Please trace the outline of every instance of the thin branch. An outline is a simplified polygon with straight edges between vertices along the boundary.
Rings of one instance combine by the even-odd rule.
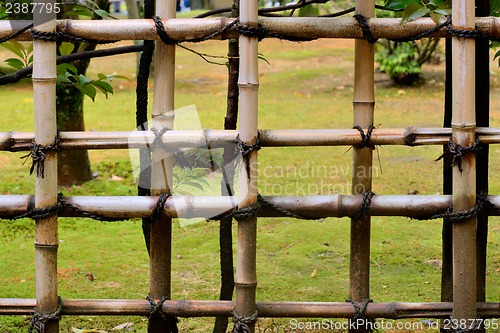
[[[221,63],[214,61],[213,61],[208,58],[223,59],[229,59],[229,57],[228,56],[224,56],[210,55],[205,53],[201,53],[197,51],[187,47],[181,44],[177,44],[177,46],[182,48],[200,57],[206,62],[210,64],[225,66],[225,63]]]
[[[130,53],[142,51],[144,45],[140,44],[139,45],[135,45],[119,47],[108,49],[81,52],[57,57],[56,64],[66,63],[78,60],[82,60],[101,57]],[[24,68],[13,73],[2,76],[0,76],[0,85],[4,85],[18,82],[22,79],[27,77],[32,74],[33,66],[29,66]]]

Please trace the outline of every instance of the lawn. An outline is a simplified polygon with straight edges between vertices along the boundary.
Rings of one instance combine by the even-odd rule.
[[[306,43],[295,43],[266,40],[260,44],[260,51],[270,64],[260,61],[259,129],[352,128],[353,42],[345,40],[323,40]],[[330,218],[319,221],[303,221],[286,218],[259,218],[257,257],[258,279],[257,300],[317,301],[345,301],[348,295],[349,257],[349,219]],[[143,299],[148,293],[149,264],[139,220],[113,223],[103,223],[88,219],[60,218],[59,277],[59,294],[64,298],[116,298]],[[418,221],[397,217],[374,217],[373,221],[371,249],[371,297],[377,302],[403,301],[408,302],[439,302],[440,288],[441,221]],[[307,194],[350,194],[351,154],[346,147],[309,147],[305,148],[264,148],[259,153],[261,175],[259,185],[262,194],[297,195],[305,187]],[[219,286],[218,247],[218,224],[201,222],[183,228],[175,221],[173,233],[173,270],[172,295],[174,299],[217,299]],[[375,123],[382,128],[403,127],[441,127],[443,115],[444,65],[425,66],[425,85],[403,89],[394,86],[381,74],[377,74]],[[408,147],[391,146],[376,148],[373,173],[373,191],[378,194],[406,194],[414,190],[421,194],[436,194],[442,191],[441,162],[433,161],[440,155],[441,147]],[[192,53],[178,49],[176,66],[176,108],[194,105],[204,128],[223,128],[226,93],[226,67],[208,64]],[[115,93],[107,99],[101,94],[93,104],[88,98],[85,102],[86,129],[92,131],[132,131],[135,127],[135,55],[125,55],[92,61],[89,75],[118,73],[130,77],[131,81],[118,80],[113,83]],[[33,223],[30,219],[13,222],[3,220],[0,226],[0,297],[35,298]],[[90,151],[91,161],[97,177],[90,182],[60,190],[66,195],[136,195],[128,150],[116,151]],[[30,83],[0,87],[0,106],[3,116],[0,131],[33,131],[33,100]],[[20,154],[0,152],[1,177],[0,194],[26,194],[34,192],[34,178],[29,175],[29,165],[21,165]],[[500,218],[492,217],[490,223],[488,251],[487,300],[498,302],[500,294]],[[145,331],[146,319],[135,317],[64,317],[61,322],[62,331],[71,332],[73,328],[110,330],[117,325],[130,322],[134,331]],[[500,127],[500,87],[497,81],[500,72],[492,62],[492,94],[491,127]],[[500,194],[500,149],[494,145],[490,149],[490,194]],[[26,332],[30,318],[3,316],[0,320],[0,332]],[[181,319],[180,326],[182,332],[209,332],[212,319]],[[188,46],[208,54],[224,55],[225,42],[214,41]],[[260,332],[283,332],[289,325],[288,320],[262,320],[259,324]],[[292,184],[288,193],[275,193],[276,185]],[[0,59],[6,58],[7,52],[1,51]]]

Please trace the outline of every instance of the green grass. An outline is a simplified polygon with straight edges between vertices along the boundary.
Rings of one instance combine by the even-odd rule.
[[[260,51],[271,64],[260,61],[259,127],[265,129],[316,128],[352,128],[353,48],[349,41],[320,41],[299,44],[262,41]],[[320,301],[344,301],[349,294],[349,220],[331,218],[320,221],[269,219],[259,219],[257,257],[258,281],[257,300]],[[59,294],[64,298],[118,298],[141,299],[148,293],[149,263],[143,242],[140,220],[104,224],[88,219],[61,218],[59,226]],[[429,261],[439,259],[441,250],[441,221],[416,221],[395,217],[374,217],[373,221],[371,249],[371,297],[377,302],[402,301],[414,302],[439,301],[440,270]],[[305,147],[301,148],[266,148],[259,152],[261,175],[259,182],[262,194],[275,194],[273,186],[290,184],[288,195],[296,195],[301,187],[310,186],[307,194],[350,193],[351,154],[346,147]],[[182,227],[175,223],[173,233],[173,272],[172,293],[173,299],[217,299],[219,286],[218,247],[218,224],[211,222]],[[421,194],[435,194],[441,191],[441,163],[433,160],[440,155],[440,147],[390,147],[378,147],[375,153],[373,187],[376,194],[405,194],[416,189]],[[376,87],[376,122],[382,128],[417,126],[440,127],[443,115],[443,65],[424,68],[428,83],[420,87],[401,89],[380,81]],[[195,104],[204,128],[222,128],[225,109],[226,67],[209,65],[190,53],[179,49],[176,70],[177,78],[176,107]],[[33,223],[30,219],[0,223],[0,297],[35,298]],[[127,151],[91,151],[91,160],[98,177],[90,182],[60,190],[67,195],[135,195],[136,191]],[[95,131],[129,131],[135,128],[135,99],[134,82],[115,81],[115,95],[106,100],[101,94],[94,103],[86,100],[86,128]],[[33,100],[30,85],[24,84],[0,88],[0,106],[3,116],[0,131],[33,131]],[[1,152],[0,157],[2,172],[0,194],[25,194],[34,192],[34,178],[28,175],[29,165],[21,166],[20,154]],[[490,218],[488,253],[487,301],[498,301],[500,293],[500,227],[498,217]],[[146,318],[128,317],[64,317],[61,323],[62,332],[71,332],[72,327],[110,329],[121,323],[132,322],[137,333],[145,330]],[[135,55],[94,60],[88,74],[116,72],[134,78]],[[500,193],[500,149],[493,145],[490,150],[490,193]],[[30,318],[22,317],[1,317],[0,332],[25,332]],[[180,325],[183,332],[209,332],[212,319],[182,319]],[[500,126],[500,89],[493,81],[491,126]],[[225,55],[223,42],[209,42],[202,45],[192,45],[196,50],[219,55]],[[275,324],[288,328],[286,320],[261,320],[261,331]],[[119,181],[109,180],[113,175],[123,178]],[[495,81],[498,70],[492,66]],[[329,174],[318,172],[328,167]]]

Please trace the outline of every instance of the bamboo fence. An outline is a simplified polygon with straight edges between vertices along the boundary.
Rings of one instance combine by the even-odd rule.
[[[173,130],[175,46],[156,43],[155,84],[152,127],[156,129],[169,128],[160,138],[165,147],[219,147],[230,141],[248,152],[245,165],[240,168],[237,208],[233,197],[168,197],[162,208],[162,216],[152,222],[150,294],[154,299],[170,298],[171,218],[218,216],[222,208],[228,214],[260,203],[260,209],[252,216],[237,217],[236,301],[191,301],[165,300],[160,308],[165,315],[187,317],[214,316],[233,316],[247,322],[250,332],[254,331],[256,317],[321,317],[352,318],[360,313],[350,303],[284,302],[256,302],[257,273],[256,258],[257,217],[297,216],[312,219],[331,217],[351,217],[350,299],[361,304],[369,298],[370,216],[404,216],[417,219],[443,215],[453,203],[454,213],[477,209],[475,158],[473,154],[464,154],[461,166],[454,166],[453,195],[377,195],[365,202],[372,185],[371,174],[359,179],[353,172],[353,195],[259,197],[258,192],[257,144],[264,147],[307,146],[358,146],[353,149],[353,168],[371,168],[373,145],[442,145],[450,143],[469,148],[476,138],[482,144],[500,144],[500,129],[475,126],[474,39],[456,38],[445,26],[429,35],[436,37],[453,37],[453,111],[452,128],[375,128],[367,141],[361,138],[360,132],[369,133],[374,120],[373,46],[363,39],[364,32],[354,18],[258,18],[257,1],[240,0],[239,24],[249,29],[261,28],[275,38],[356,38],[355,54],[354,125],[360,129],[278,130],[258,130],[258,35],[238,32],[233,18],[175,19],[175,1],[166,0],[157,2],[157,9],[170,39],[180,42],[206,38],[221,39],[238,38],[241,50],[239,77],[241,124],[239,130],[181,131]],[[49,316],[58,310],[57,273],[57,216],[89,216],[107,219],[147,218],[151,216],[161,193],[168,192],[173,160],[167,152],[155,150],[153,154],[153,197],[76,196],[59,198],[61,204],[56,214],[36,219],[36,299],[0,299],[0,315],[30,315],[34,306],[41,315]],[[58,134],[60,149],[137,149],[150,147],[157,138],[153,130],[136,133],[112,132],[57,132],[55,124],[55,97],[56,57],[55,42],[35,40],[33,82],[35,98],[35,133],[0,132],[0,150],[11,151],[31,150],[32,139],[44,146],[52,145]],[[371,318],[448,318],[463,319],[500,317],[500,303],[476,302],[476,216],[453,224],[453,295],[453,302],[429,303],[369,303],[362,314]],[[35,29],[48,32],[58,31],[77,37],[104,40],[159,40],[154,20],[89,21],[57,20],[53,19]],[[0,218],[11,219],[33,211],[53,206],[58,202],[56,170],[57,154],[54,150],[47,150],[42,174],[37,174],[35,195],[0,195]],[[150,315],[151,304],[144,300],[78,300],[62,299],[60,315]],[[493,39],[500,37],[500,18],[474,18],[474,0],[453,0],[453,28],[475,30]],[[435,22],[425,18],[401,25],[398,19],[371,18],[368,24],[374,38],[408,38],[435,28]],[[31,23],[27,21],[0,21],[0,39],[18,31]],[[500,217],[500,195],[489,195],[482,213]],[[374,15],[374,2],[357,0],[356,12],[368,18]],[[57,318],[46,323],[45,332],[59,331]],[[165,331],[162,323],[151,320],[150,332]],[[18,41],[33,39],[28,31],[17,36]],[[357,215],[364,204],[366,215]]]

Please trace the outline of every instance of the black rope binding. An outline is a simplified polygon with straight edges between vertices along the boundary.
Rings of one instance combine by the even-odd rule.
[[[20,35],[26,31],[32,28],[33,26],[33,24],[29,24],[29,25],[23,28],[18,31],[11,34],[2,38],[0,38],[0,43],[3,43],[11,39],[13,39]]]
[[[353,300],[350,298],[345,301],[352,304],[355,310],[355,313],[352,319],[352,320],[365,319],[369,319],[365,314],[368,304],[373,302],[373,300],[371,299],[367,299],[362,302],[358,302]],[[371,322],[374,319],[370,319]]]
[[[237,25],[238,21],[236,20],[230,23],[221,29],[202,37],[189,39],[185,39],[175,40],[169,37],[161,18],[158,16],[154,16],[153,18],[155,25],[156,31],[158,35],[163,42],[168,45],[172,45],[179,44],[185,42],[193,43],[197,43],[209,40],[214,38],[222,34]]]
[[[375,193],[371,191],[368,191],[363,193],[363,198],[360,207],[356,213],[353,217],[354,220],[358,220],[364,218],[366,215],[371,204],[371,201]]]
[[[410,37],[405,38],[401,38],[391,39],[392,41],[399,42],[406,42],[415,41],[420,39],[425,38],[438,31],[445,27],[449,29],[451,25],[452,21],[451,20],[451,16],[446,16],[445,20],[434,28],[428,30]]]
[[[464,155],[473,153],[475,154],[483,150],[481,144],[476,136],[476,138],[472,145],[467,147],[454,143],[451,138],[446,147],[444,153],[435,160],[436,161],[440,160],[446,156],[451,156],[452,166],[458,166],[459,171],[461,172],[463,171],[462,166],[462,159]]]
[[[45,326],[48,320],[58,320],[60,319],[60,315],[62,308],[62,301],[60,297],[58,297],[58,306],[56,310],[52,313],[47,315],[39,313],[36,308],[29,327],[28,333],[41,333],[45,332]]]
[[[159,147],[166,152],[171,153],[175,161],[181,168],[186,169],[186,168],[192,170],[192,166],[188,159],[186,158],[184,153],[178,148],[174,147],[170,147],[162,141],[162,136],[171,129],[167,128],[169,127],[163,127],[160,131],[155,128],[150,129],[154,133],[155,137],[151,145],[151,151],[152,151]]]
[[[294,42],[305,42],[315,40],[318,38],[306,38],[294,37],[286,36],[278,33],[267,31],[260,22],[257,27],[249,26],[242,24],[237,20],[236,26],[236,30],[241,34],[247,37],[257,37],[259,41],[260,41],[266,37],[270,37]]]
[[[438,219],[442,218],[448,221],[455,222],[461,221],[467,219],[477,216],[478,214],[491,208],[493,205],[487,198],[487,194],[482,193],[477,195],[476,201],[476,205],[469,209],[461,211],[453,212],[453,207],[454,206],[450,205],[445,212],[423,217],[412,217],[413,219],[422,220],[427,220]]]
[[[241,24],[239,20],[235,20],[221,29],[202,37],[189,39],[183,39],[175,40],[170,37],[167,32],[161,18],[158,16],[153,17],[157,34],[164,43],[168,45],[173,45],[186,42],[195,43],[206,41],[216,37],[235,27],[238,32],[243,35],[249,37],[257,37],[260,41],[266,37],[271,37],[296,42],[302,42],[314,40],[318,38],[300,38],[287,36],[265,30],[261,24],[259,23],[257,27],[253,27]]]
[[[443,22],[428,30],[418,34],[409,37],[399,38],[390,38],[388,39],[397,42],[406,42],[413,41],[428,37],[433,34],[444,28],[446,28],[448,35],[453,36],[458,38],[475,39],[486,39],[495,41],[499,39],[497,37],[488,35],[478,30],[477,28],[473,30],[466,30],[460,29],[453,27],[452,22],[451,16],[447,16]],[[376,43],[377,39],[373,35],[367,18],[361,14],[356,14],[354,17],[358,23],[363,33],[363,38],[372,44]]]
[[[252,143],[248,144],[244,142],[240,139],[239,134],[236,138],[237,143],[236,147],[236,151],[237,153],[241,153],[244,161],[247,173],[248,178],[250,179],[250,156],[252,152],[253,151],[257,151],[261,149],[260,142],[260,134],[258,131],[256,140]]]
[[[54,32],[49,32],[41,31],[33,29],[31,31],[31,35],[33,39],[48,41],[61,42],[75,42],[95,44],[108,44],[117,42],[115,41],[111,41],[92,39],[85,38],[81,37],[77,37],[62,31],[58,29]]]
[[[250,329],[248,325],[257,321],[258,316],[258,312],[256,311],[249,317],[242,316],[238,315],[234,310],[232,314],[233,316],[232,320],[234,324],[233,328],[231,332],[232,333],[251,333]]]
[[[46,146],[36,143],[34,138],[29,147],[31,152],[26,155],[21,157],[21,159],[24,159],[23,166],[31,156],[32,162],[30,169],[30,176],[36,168],[36,175],[39,177],[44,178],[44,164],[47,152],[50,151],[58,151],[60,142],[59,136],[56,136],[54,143]]]
[[[253,205],[242,208],[235,207],[230,212],[221,214],[207,220],[220,220],[224,218],[234,218],[237,220],[243,218],[248,218],[256,216],[260,210],[266,207],[270,208],[288,217],[297,219],[308,220],[319,220],[323,217],[313,217],[299,214],[295,212],[282,209],[279,207],[267,201],[259,194],[257,197],[257,202]]]
[[[366,134],[364,131],[361,127],[362,126],[354,126],[353,129],[357,129],[359,132],[361,136],[362,141],[358,144],[354,145],[357,149],[366,148],[375,149],[375,145],[374,145],[370,142],[372,133],[375,128],[372,124],[368,128]]]
[[[33,208],[29,210],[25,213],[11,218],[6,218],[4,219],[15,220],[23,218],[27,218],[38,219],[48,217],[53,215],[57,213],[61,210],[62,206],[59,202],[54,205],[44,208]]]
[[[361,14],[355,14],[354,17],[358,23],[363,33],[363,35],[364,39],[368,41],[369,43],[374,44],[377,42],[378,38],[375,38],[372,34],[370,26],[366,17]]]
[[[149,302],[151,306],[150,311],[150,313],[148,317],[149,319],[156,318],[160,318],[164,321],[169,321],[171,318],[173,327],[170,328],[172,333],[178,333],[177,322],[178,324],[178,319],[175,317],[166,316],[163,312],[162,309],[163,303],[168,300],[166,297],[162,297],[157,303],[150,295],[147,295],[146,298]]]

